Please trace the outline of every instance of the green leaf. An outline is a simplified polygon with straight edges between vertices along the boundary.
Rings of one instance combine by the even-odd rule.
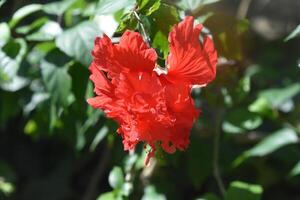
[[[0,0],[0,9],[2,6],[6,1],[7,0]]]
[[[29,120],[26,124],[24,128],[24,133],[28,135],[33,135],[36,131],[38,127],[37,123],[35,123],[37,122],[33,120]]]
[[[10,22],[9,21],[9,25],[11,28],[13,27],[19,23],[19,21],[23,19],[25,17],[29,15],[42,9],[42,5],[40,4],[30,4],[28,5],[27,5],[21,8],[15,12]]]
[[[0,80],[1,82],[5,82],[11,80],[16,74],[18,70],[19,65],[18,64],[15,60],[6,55],[6,53],[2,51],[0,51]]]
[[[298,161],[291,171],[290,174],[290,176],[296,176],[300,174],[300,161]]]
[[[125,182],[122,188],[122,195],[126,196],[127,197],[132,193],[133,189],[133,184],[130,182]]]
[[[39,66],[41,61],[49,53],[51,54],[51,50],[52,52],[56,47],[54,43],[55,42],[43,42],[34,46],[34,48],[29,52],[27,56],[27,60],[30,65],[36,67],[34,66]],[[62,54],[64,55],[63,52]]]
[[[229,112],[228,113],[226,117],[225,115],[225,119],[222,125],[223,130],[228,133],[238,134],[239,133],[244,133],[250,130],[252,130],[258,127],[262,124],[262,120],[260,116],[254,113],[250,112],[246,109],[236,109]]]
[[[33,94],[29,103],[24,107],[23,108],[25,114],[28,114],[35,109],[38,105],[46,100],[50,98],[49,94],[48,94],[44,92],[37,92]]]
[[[0,85],[3,90],[10,91],[16,91],[24,87],[28,83],[27,79],[17,76],[17,73],[24,56],[27,51],[27,46],[26,42],[22,39],[15,39],[17,40],[12,40],[7,43],[0,52]]]
[[[43,11],[49,14],[57,15],[60,16],[69,8],[75,3],[75,0],[63,0],[65,1],[61,1],[53,2],[43,5],[42,10],[43,8]]]
[[[116,200],[115,195],[113,192],[107,192],[102,194],[96,199],[99,200]]]
[[[152,19],[151,26],[151,37],[153,41],[152,44],[153,47],[159,49],[163,55],[164,58],[166,58],[169,51],[168,36],[170,31],[173,26],[179,22],[179,16],[176,8],[172,6],[164,4],[161,4],[161,5],[158,10],[155,11],[151,16],[151,21]]]
[[[2,47],[10,38],[10,29],[7,23],[3,22],[4,23],[0,23],[0,47]]]
[[[6,91],[15,92],[21,89],[27,85],[28,85],[29,81],[28,79],[23,77],[17,76],[13,77],[9,82],[7,82],[1,84],[1,88]]]
[[[223,200],[260,200],[262,195],[263,189],[260,185],[251,184],[238,181],[235,181],[231,183],[227,192],[226,191],[225,199]]]
[[[51,63],[45,60],[44,59],[41,63],[41,69],[43,81],[45,85],[47,91],[50,95],[50,97],[54,103],[57,103],[63,106],[67,106],[71,103],[70,99],[72,95],[71,90],[71,82],[72,82],[71,78],[67,72],[67,68],[58,67]]]
[[[4,180],[0,179],[0,191],[4,193],[6,195],[8,195],[12,193],[15,189],[13,184],[9,182],[7,182],[3,179]]]
[[[144,190],[144,194],[141,200],[166,200],[166,197],[162,194],[157,193],[157,192],[154,186],[152,185],[147,186]]]
[[[178,5],[181,9],[193,12],[197,10],[198,10],[205,5],[211,4],[219,1],[221,0],[182,0],[177,3]]]
[[[245,160],[250,157],[258,156],[262,157],[274,152],[275,151],[285,146],[290,144],[294,144],[298,142],[298,137],[296,133],[293,129],[288,128],[284,128],[282,129],[277,131],[273,133],[265,138],[260,142],[250,149],[246,151],[234,161],[234,165],[236,166],[243,162]]]
[[[290,85],[284,88],[274,88],[262,91],[259,93],[259,97],[261,98],[265,98],[268,102],[274,108],[280,108],[281,105],[292,98],[296,95],[300,93],[300,83],[293,83],[295,84],[290,84]]]
[[[111,37],[113,36],[115,32],[118,27],[119,23],[115,16],[111,14],[107,15],[98,15],[93,18],[94,22],[98,24],[100,30],[104,33],[109,37]]]
[[[155,11],[159,9],[161,3],[160,0],[137,0],[137,3],[139,7],[138,9],[139,13],[143,14],[144,15],[148,15],[146,16],[150,15]]]
[[[135,0],[113,0],[115,1],[109,0],[100,0],[98,5],[97,7],[97,11],[96,11],[98,15],[102,15],[114,13],[122,9],[129,7],[133,7],[135,2]]]
[[[116,31],[116,32],[120,33],[125,31],[126,29],[135,30],[137,26],[138,22],[138,21],[134,15],[133,12],[128,12],[130,13],[125,13],[121,18],[120,24],[119,25]]]
[[[277,114],[274,111],[267,100],[264,98],[258,98],[251,104],[250,104],[248,108],[251,112],[260,114],[264,116],[268,116],[268,117],[272,118],[276,117]]]
[[[36,32],[27,36],[26,37],[27,40],[32,41],[45,41],[52,40],[57,36],[62,33],[62,29],[58,23],[53,21],[50,21],[46,23]]]
[[[108,180],[110,185],[113,189],[121,189],[124,183],[124,176],[121,168],[119,167],[114,167],[109,174]]]
[[[300,24],[284,39],[285,42],[300,36]]]
[[[93,151],[94,151],[98,144],[104,139],[107,134],[109,130],[107,126],[103,126],[98,132],[92,142],[90,146],[90,150]]]
[[[214,194],[213,194],[207,193],[209,194],[205,194],[203,197],[195,199],[196,200],[221,200]]]
[[[28,25],[22,26],[16,28],[16,32],[20,34],[27,34],[32,31],[41,27],[47,22],[50,20],[46,17],[41,17],[43,18],[40,18],[36,20],[32,23]]]
[[[80,62],[84,65],[88,67],[92,60],[91,51],[92,51],[95,38],[101,34],[101,32],[98,27],[96,23],[90,22],[82,22],[76,26],[65,31],[60,35],[57,37],[55,42],[57,47],[62,51],[68,55],[75,58],[76,60]]]

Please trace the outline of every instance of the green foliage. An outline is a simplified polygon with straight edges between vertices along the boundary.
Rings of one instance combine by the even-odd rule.
[[[293,30],[294,31],[290,33],[284,40],[284,41],[288,41],[292,39],[300,36],[300,25],[299,25]]]
[[[2,18],[0,27],[0,199],[41,200],[64,199],[74,199],[121,200],[125,199],[160,200],[170,199],[225,200],[249,200],[298,199],[300,164],[299,140],[300,128],[299,115],[300,111],[299,56],[299,25],[287,37],[272,41],[266,40],[256,33],[255,10],[251,11],[251,19],[237,18],[230,10],[236,10],[238,5],[230,1],[206,0],[53,0],[46,1],[37,0],[35,4],[24,4],[14,0],[8,1],[0,0]],[[95,38],[107,34],[116,44],[124,31],[128,29],[139,32],[149,44],[158,54],[157,64],[165,68],[165,60],[169,54],[168,36],[173,26],[181,21],[186,15],[193,15],[197,23],[203,23],[204,27],[199,39],[200,44],[204,35],[209,35],[217,48],[219,58],[216,80],[207,87],[193,90],[195,105],[201,108],[201,114],[191,132],[189,148],[182,152],[178,151],[170,155],[159,149],[148,167],[144,167],[144,160],[149,150],[148,146],[138,145],[135,151],[125,152],[115,122],[106,118],[102,111],[94,109],[86,103],[86,99],[94,96],[93,85],[89,79],[89,66],[92,60],[91,52],[93,48]],[[220,188],[217,178],[221,179],[225,189]]]
[[[71,103],[70,100],[72,96],[71,89],[71,77],[67,74],[67,69],[62,67],[58,67],[53,64],[46,61],[42,61],[41,64],[41,70],[43,81],[45,85],[46,90],[50,95],[52,102],[63,106],[67,106]]]
[[[282,147],[290,144],[294,144],[298,142],[298,138],[297,135],[294,130],[293,130],[289,128],[285,128],[272,133],[272,134],[265,138],[259,143],[253,147],[242,154],[235,162],[235,164],[238,164],[248,157],[259,156],[265,156],[277,150]]]
[[[43,5],[43,8],[42,8],[46,13],[60,16],[71,6],[75,3],[75,0],[65,0],[67,1],[62,1],[54,2]]]
[[[90,53],[93,47],[94,42],[93,44],[94,39],[98,36],[100,36],[101,32],[98,27],[96,23],[92,22],[85,22],[78,24],[78,25],[67,30],[58,36],[55,41],[57,46],[60,50],[64,52],[68,55],[75,58],[75,60],[76,60],[87,66],[91,63],[92,59],[91,55]]]
[[[210,4],[215,3],[221,0],[181,0],[177,3],[178,5],[181,9],[189,11],[193,13],[194,12],[196,12],[202,8],[203,8],[203,6]]]
[[[0,23],[0,47],[1,47],[9,40],[10,36],[11,32],[10,34],[10,30],[9,27],[7,23]]]
[[[138,9],[141,14],[146,15],[150,15],[155,11],[158,9],[159,9],[161,2],[160,0],[137,0],[137,3],[139,7]]]
[[[114,167],[111,171],[109,175],[108,181],[109,181],[110,186],[114,189],[121,189],[122,185],[123,187],[124,181],[124,176],[121,168],[119,167]]]
[[[29,15],[42,9],[42,5],[40,4],[32,4],[25,6],[16,11],[13,16],[10,22],[9,23],[10,27],[12,28],[18,24],[22,19]]]
[[[238,200],[242,199],[247,200],[259,200],[261,199],[261,195],[263,191],[262,187],[258,185],[250,184],[238,181],[235,181],[230,184],[228,191],[227,191],[225,196],[225,200]]]
[[[130,6],[133,6],[135,2],[134,0],[118,0],[114,1],[108,0],[100,0],[98,5],[97,8],[97,14],[101,15],[105,14],[109,14],[114,13],[120,10]]]
[[[156,187],[149,185],[151,186],[147,186],[144,190],[144,194],[142,198],[142,200],[166,200],[165,196],[161,194],[157,193],[156,189],[154,188]]]

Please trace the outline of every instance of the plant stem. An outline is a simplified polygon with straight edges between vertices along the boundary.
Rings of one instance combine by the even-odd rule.
[[[221,117],[223,115],[219,114],[218,115],[216,121],[216,128],[214,137],[213,152],[213,174],[216,181],[218,185],[220,191],[223,197],[224,197],[225,193],[225,189],[224,184],[221,177],[219,167],[219,153],[220,141],[221,133],[220,129]]]
[[[150,39],[148,35],[147,34],[142,21],[137,12],[134,10],[133,13],[136,18],[138,21],[139,26],[141,27],[142,33],[145,39],[149,46],[150,42]]]
[[[110,159],[111,153],[109,148],[106,144],[105,147],[105,148],[98,162],[94,172],[90,181],[83,197],[82,200],[90,200],[95,199],[95,197],[97,194],[97,186],[99,182],[105,174],[104,174]]]

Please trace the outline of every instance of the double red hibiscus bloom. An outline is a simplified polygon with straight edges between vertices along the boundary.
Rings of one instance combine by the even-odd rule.
[[[193,85],[206,85],[215,78],[216,72],[217,54],[212,41],[207,35],[201,44],[199,37],[202,28],[201,24],[194,26],[194,21],[192,17],[186,17],[183,21],[173,27],[169,35],[170,48],[170,52],[166,61],[166,68],[162,69],[156,64],[157,56],[155,50],[147,45],[139,33],[131,31],[126,31],[121,38],[119,44],[113,44],[110,39],[105,35],[101,38],[96,38],[94,48],[92,52],[94,59],[90,66],[91,75],[90,79],[94,82],[96,97],[88,99],[88,103],[94,107],[104,110],[107,116],[117,121],[120,126],[117,132],[122,136],[125,151],[134,149],[137,143],[142,141],[150,145],[151,149],[146,160],[146,164],[154,154],[157,147],[161,146],[163,150],[169,153],[173,153],[177,149],[182,150],[186,149],[189,143],[189,135],[194,121],[199,117],[199,111],[195,108],[193,99],[191,97],[191,90]]]

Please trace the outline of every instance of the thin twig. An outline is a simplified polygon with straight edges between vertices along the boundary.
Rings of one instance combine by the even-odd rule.
[[[140,28],[141,26],[142,33],[147,43],[150,44],[150,39],[148,35],[147,34],[142,21],[139,16],[137,12],[134,10],[133,13],[138,21]]]
[[[90,200],[95,199],[95,196],[96,194],[99,181],[101,180],[107,167],[108,162],[109,164],[110,152],[109,147],[105,146],[104,152],[102,154],[101,158],[98,163],[95,169],[95,171],[92,177],[85,193],[83,197],[83,200]]]
[[[219,150],[221,133],[220,129],[221,117],[222,116],[221,112],[219,112],[216,121],[216,128],[214,137],[213,152],[213,172],[214,178],[215,178],[218,185],[220,191],[223,197],[224,197],[225,193],[225,189],[224,184],[221,177],[219,167]]]

